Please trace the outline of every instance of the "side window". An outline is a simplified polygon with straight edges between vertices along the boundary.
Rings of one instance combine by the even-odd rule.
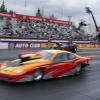
[[[59,54],[55,57],[53,62],[58,62],[66,60],[68,60],[68,55],[66,53],[62,53],[60,54]]]
[[[70,53],[68,54],[69,56],[70,61],[71,59],[75,59],[77,57],[73,54]]]

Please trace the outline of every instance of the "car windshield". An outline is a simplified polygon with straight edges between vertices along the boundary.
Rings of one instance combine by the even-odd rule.
[[[7,63],[6,67],[12,67],[19,66],[21,61],[21,59],[16,59],[18,60],[11,61]]]
[[[42,58],[40,59],[44,59],[49,60],[53,55],[53,53],[52,52],[40,51],[38,52],[36,52],[42,55]]]

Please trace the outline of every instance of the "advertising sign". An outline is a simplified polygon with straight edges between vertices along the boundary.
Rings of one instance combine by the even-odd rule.
[[[30,20],[41,21],[49,23],[53,23],[60,24],[68,25],[72,25],[72,22],[69,21],[57,20],[52,19],[52,20],[48,18],[40,18],[35,16],[31,16],[20,14],[13,14],[4,12],[0,12],[0,16],[3,16],[12,18],[23,19]]]
[[[11,42],[13,43],[9,43],[8,46],[9,49],[30,49],[34,48],[32,49],[41,48],[41,44],[39,43],[21,43],[23,42],[19,43],[17,43]]]

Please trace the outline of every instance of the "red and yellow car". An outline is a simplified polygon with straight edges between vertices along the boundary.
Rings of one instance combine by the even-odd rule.
[[[9,82],[16,82],[33,81],[38,81],[42,79],[48,79],[60,77],[72,75],[79,74],[81,73],[82,69],[89,65],[88,61],[92,59],[89,57],[82,57],[78,55],[67,51],[57,50],[40,50],[42,51],[34,52],[24,52],[19,54],[19,58],[15,60],[4,63],[0,66],[0,80],[6,81]]]

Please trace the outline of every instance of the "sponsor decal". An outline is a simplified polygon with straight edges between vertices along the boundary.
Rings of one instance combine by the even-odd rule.
[[[26,19],[26,16],[23,16],[23,19]]]
[[[40,18],[35,16],[31,16],[19,14],[12,14],[4,12],[5,13],[1,12],[3,13],[0,13],[0,16],[12,17],[11,18],[13,17],[16,18],[20,19],[18,18],[30,20],[42,21],[49,22],[62,24],[66,24],[71,25],[72,23],[68,21],[58,20],[52,20],[48,18]]]
[[[9,43],[8,48],[11,49],[25,49],[30,48],[28,49],[35,48],[33,49],[37,48],[41,48],[41,44],[39,43]]]
[[[42,21],[42,18],[41,18],[29,17],[30,20],[37,20]]]
[[[11,17],[11,14],[4,13],[0,13],[0,16],[4,16]]]
[[[12,50],[14,47],[14,43],[10,43],[9,46]]]
[[[66,21],[67,22],[63,21],[59,21],[55,20],[54,22],[56,23],[67,24],[69,23]]]
[[[46,21],[46,19],[42,19],[45,21]]]

